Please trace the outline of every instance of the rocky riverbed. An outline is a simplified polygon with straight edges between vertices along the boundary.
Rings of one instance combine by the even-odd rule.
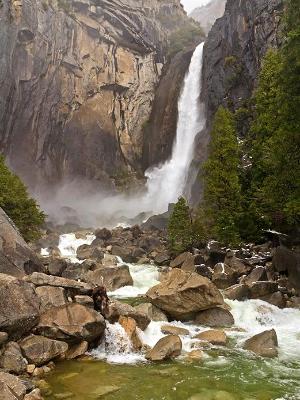
[[[300,395],[299,377],[300,372],[299,331],[300,321],[297,253],[279,243],[284,239],[275,233],[268,233],[270,241],[260,246],[251,245],[235,250],[224,249],[217,242],[211,242],[204,248],[181,254],[175,258],[168,253],[165,232],[157,229],[135,226],[130,228],[100,229],[93,231],[80,231],[69,234],[62,233],[62,229],[48,231],[35,247],[36,255],[25,252],[32,268],[19,270],[17,276],[9,275],[7,268],[0,276],[0,369],[0,382],[4,400],[23,399],[29,400],[70,398],[75,400],[104,398],[111,399],[191,399],[235,399],[298,399]],[[96,309],[91,295],[94,286],[105,285],[110,297],[109,312],[103,317]],[[13,262],[14,254],[13,245],[0,250]],[[11,243],[15,243],[10,225],[9,229]],[[28,259],[23,263],[28,267]]]

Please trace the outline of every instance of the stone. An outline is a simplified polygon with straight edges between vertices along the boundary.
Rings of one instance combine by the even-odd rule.
[[[245,277],[241,283],[243,283],[249,286],[258,281],[267,281],[267,276],[266,269],[263,267],[259,266],[257,267],[251,271],[249,275]]]
[[[154,361],[160,361],[165,360],[172,359],[180,355],[182,350],[182,342],[179,336],[175,335],[168,335],[159,340],[151,350],[147,352],[145,356],[147,360]]]
[[[8,338],[8,334],[5,332],[0,332],[0,347],[5,343],[7,342]]]
[[[179,255],[173,260],[170,263],[170,267],[173,268],[181,268],[181,267],[188,257],[192,256],[192,253],[188,252],[184,252]]]
[[[283,246],[278,246],[274,251],[272,263],[275,271],[282,273],[287,273],[289,281],[292,287],[296,289],[300,295],[300,253],[289,249]]]
[[[233,251],[229,250],[228,250],[225,258],[224,263],[230,267],[238,276],[247,275],[249,274],[252,269],[252,266],[248,264],[245,260],[240,259],[236,257]]]
[[[25,395],[24,400],[43,400],[43,397],[42,397],[40,389],[36,388],[37,389],[32,390],[30,393]]]
[[[237,282],[238,274],[238,273],[234,271],[231,267],[224,263],[219,263],[215,265],[212,276],[212,282],[220,289],[225,289],[230,286],[231,286]]]
[[[133,349],[136,351],[140,351],[142,349],[143,345],[139,336],[138,335],[137,330],[137,326],[136,321],[132,318],[128,317],[120,316],[118,323],[122,326],[130,340],[132,344]]]
[[[195,318],[195,323],[201,325],[212,327],[230,327],[235,324],[234,323],[234,319],[230,311],[220,307],[216,307],[211,309],[202,311],[197,314]]]
[[[68,264],[66,260],[62,258],[58,258],[51,260],[49,264],[48,265],[48,271],[50,275],[61,276],[64,271],[68,266]]]
[[[40,300],[40,308],[41,312],[43,312],[50,308],[55,307],[61,306],[67,304],[67,299],[65,289],[60,287],[44,286],[40,286],[36,288],[36,293],[38,296]]]
[[[0,372],[0,394],[4,393],[6,397],[5,396],[3,400],[17,400],[21,399],[25,396],[26,392],[26,387],[19,378],[15,376],[5,372]],[[8,397],[10,393],[11,397]]]
[[[64,278],[77,281],[82,279],[82,278],[87,272],[96,268],[100,265],[95,262],[96,261],[89,260],[85,260],[81,263],[71,264],[63,271],[62,276]]]
[[[269,303],[280,308],[285,308],[287,304],[287,302],[283,294],[279,291],[260,297],[260,299]]]
[[[111,250],[111,254],[117,256],[121,258],[123,262],[131,263],[135,261],[135,259],[132,255],[132,250],[128,248],[119,246],[120,245],[113,245]]]
[[[64,342],[50,339],[42,336],[34,335],[30,335],[19,342],[22,351],[28,362],[37,366],[41,366],[58,357],[63,355],[68,349],[68,344]]]
[[[104,256],[104,258],[102,260],[102,265],[106,267],[117,266],[118,262],[118,257],[110,254],[105,253]]]
[[[98,247],[91,246],[91,245],[84,244],[80,246],[79,246],[76,253],[79,260],[83,260],[90,259],[99,262],[103,259],[104,255],[104,253],[102,249]]]
[[[109,322],[113,323],[118,322],[120,316],[128,317],[132,318],[136,321],[137,325],[140,329],[144,331],[150,323],[151,321],[148,315],[131,306],[128,304],[115,300],[113,300],[109,305],[109,314],[107,318]]]
[[[224,297],[229,299],[232,300],[237,300],[241,301],[244,300],[249,297],[250,293],[248,286],[244,284],[236,284],[225,289],[223,292]]]
[[[105,286],[108,291],[113,291],[122,287],[127,286],[133,286],[133,280],[130,274],[128,265],[120,265],[122,266],[110,267],[98,268],[94,271],[89,271],[84,275],[83,280],[88,283],[92,286]]]
[[[139,305],[134,307],[136,310],[145,314],[153,321],[164,321],[168,322],[168,319],[164,312],[162,311],[157,307],[150,303],[143,303]]]
[[[151,236],[145,236],[140,239],[137,244],[140,247],[146,251],[146,253],[150,253],[155,250],[161,248],[161,242],[159,238],[155,236]]]
[[[218,305],[222,305],[224,301],[222,295],[215,285],[206,278],[194,273],[188,273],[176,268],[167,274],[166,278],[159,284],[148,290],[146,295],[152,304],[163,310],[166,314],[172,318],[182,320],[188,320],[193,318],[197,312],[214,307]]]
[[[64,306],[56,307],[48,310],[43,314],[41,316],[39,324],[36,329],[37,333],[52,339],[56,339],[65,341],[68,343],[78,343],[84,340],[90,343],[91,342],[102,337],[105,329],[105,322],[103,316],[99,313],[91,309],[77,303],[71,303]]]
[[[195,338],[204,341],[206,341],[214,345],[222,346],[226,346],[227,342],[227,337],[224,331],[220,330],[207,330],[196,335]]]
[[[39,318],[39,308],[40,304],[39,299],[31,285],[24,281],[8,275],[0,274],[0,331],[8,332],[10,339],[17,339],[31,330],[35,326],[37,325]]]
[[[170,259],[170,254],[169,256],[168,252],[161,252],[163,253],[159,253],[154,259],[155,264],[159,265],[160,266],[167,265],[169,263]]]
[[[97,239],[101,239],[105,241],[111,238],[112,236],[112,235],[111,231],[106,228],[102,228],[100,229],[96,229],[96,231],[94,233]]]
[[[193,350],[188,353],[187,354],[187,358],[190,360],[194,361],[198,361],[203,360],[204,355],[203,351],[199,349],[194,349],[196,350]]]
[[[92,399],[93,398],[99,398],[104,397],[108,395],[116,392],[120,390],[120,387],[119,387],[115,385],[106,386],[102,385],[100,386],[91,392]]]
[[[66,289],[70,289],[79,294],[85,294],[91,291],[91,286],[84,282],[80,282],[66,278],[53,276],[35,272],[31,276],[26,277],[26,281],[32,283],[37,286],[46,286],[61,287]]]
[[[253,299],[259,299],[264,296],[269,295],[277,291],[278,291],[278,285],[276,282],[264,281],[261,281],[253,283],[249,289],[250,293],[249,297]]]
[[[66,359],[69,360],[75,359],[83,355],[87,352],[89,345],[87,341],[83,341],[79,343],[71,346],[69,348],[65,355]]]
[[[0,357],[0,368],[7,372],[13,373],[19,375],[25,372],[27,367],[27,362],[24,358],[21,351],[19,344],[15,342],[11,342],[7,343],[4,349],[3,353]]]
[[[202,276],[203,276],[211,280],[213,272],[211,268],[203,264],[199,265],[196,265],[195,268],[195,272]]]
[[[34,364],[28,364],[26,370],[27,373],[31,375],[31,373],[32,375],[36,367]]]
[[[260,356],[265,357],[270,357],[270,358],[278,356],[278,341],[276,332],[273,328],[272,330],[265,331],[254,336],[247,340],[244,345],[244,349],[251,351]]]
[[[171,335],[186,336],[190,334],[189,330],[179,327],[171,325],[165,325],[161,326],[161,332],[164,334]]]
[[[93,309],[94,307],[94,302],[92,297],[85,295],[76,295],[74,298],[75,302],[82,305]]]

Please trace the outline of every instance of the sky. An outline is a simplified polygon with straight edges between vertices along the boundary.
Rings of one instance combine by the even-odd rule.
[[[205,4],[209,2],[209,0],[181,0],[181,2],[184,6],[186,10],[188,13],[192,11],[195,8]]]

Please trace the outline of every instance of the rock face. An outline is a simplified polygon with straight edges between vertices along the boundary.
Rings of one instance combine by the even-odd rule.
[[[195,273],[189,273],[182,271],[179,269],[173,269],[166,277],[164,281],[158,285],[150,289],[146,294],[151,303],[163,310],[171,317],[176,319],[185,320],[192,319],[197,312],[204,310],[223,304],[223,299],[222,295],[212,282],[205,278]]]
[[[0,273],[6,274],[21,278],[27,273],[29,274],[35,271],[45,271],[43,266],[34,253],[24,240],[20,234],[16,227],[3,210],[4,209],[0,208]]]
[[[196,24],[187,18],[179,0],[152,0],[150,5],[141,0],[106,0],[68,1],[64,7],[64,2],[45,0],[14,1],[4,0],[0,12],[0,51],[1,55],[0,80],[3,84],[0,91],[0,151],[4,153],[13,169],[30,185],[46,182],[56,183],[74,177],[100,180],[110,186],[118,186],[124,178],[142,169],[144,148],[151,142],[151,137],[144,138],[144,128],[148,121],[155,101],[155,93],[162,76],[167,74],[167,38],[175,31],[186,25]],[[173,103],[190,58],[188,54],[183,61],[179,57],[177,78],[171,82],[174,87],[171,98]],[[176,116],[172,115],[174,107],[170,106],[166,111],[165,136],[163,140],[172,142],[174,125],[168,119],[176,121]],[[199,42],[200,38],[195,38],[195,44]],[[168,105],[169,98],[163,104]]]
[[[24,334],[32,329],[39,322],[39,308],[40,304],[39,299],[31,285],[28,283],[13,277],[4,274],[0,274],[0,330],[8,333],[10,337],[18,339]]]
[[[190,16],[198,22],[199,22],[201,26],[204,30],[206,34],[209,32],[213,25],[216,19],[221,17],[224,13],[225,10],[226,0],[211,0],[209,3],[201,7],[198,7],[191,12]]]
[[[272,330],[266,331],[256,335],[246,341],[244,345],[244,349],[251,351],[260,356],[265,357],[276,357],[278,354],[278,342],[276,332],[273,328]]]
[[[153,361],[160,361],[174,358],[180,355],[181,353],[182,347],[182,343],[180,337],[175,335],[168,335],[158,341],[154,347],[146,354],[146,359]]]

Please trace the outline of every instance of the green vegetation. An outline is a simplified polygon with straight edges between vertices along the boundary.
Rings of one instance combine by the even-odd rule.
[[[30,241],[40,238],[40,228],[45,220],[45,215],[39,208],[35,200],[29,197],[26,187],[19,178],[10,171],[5,164],[3,157],[1,155],[0,160],[0,205],[3,209],[14,222],[19,229],[25,240]]]
[[[194,43],[199,42],[200,37],[205,37],[204,33],[201,26],[194,23],[190,23],[192,24],[187,24],[175,31],[170,35],[169,40],[168,57],[172,57],[179,52]]]

